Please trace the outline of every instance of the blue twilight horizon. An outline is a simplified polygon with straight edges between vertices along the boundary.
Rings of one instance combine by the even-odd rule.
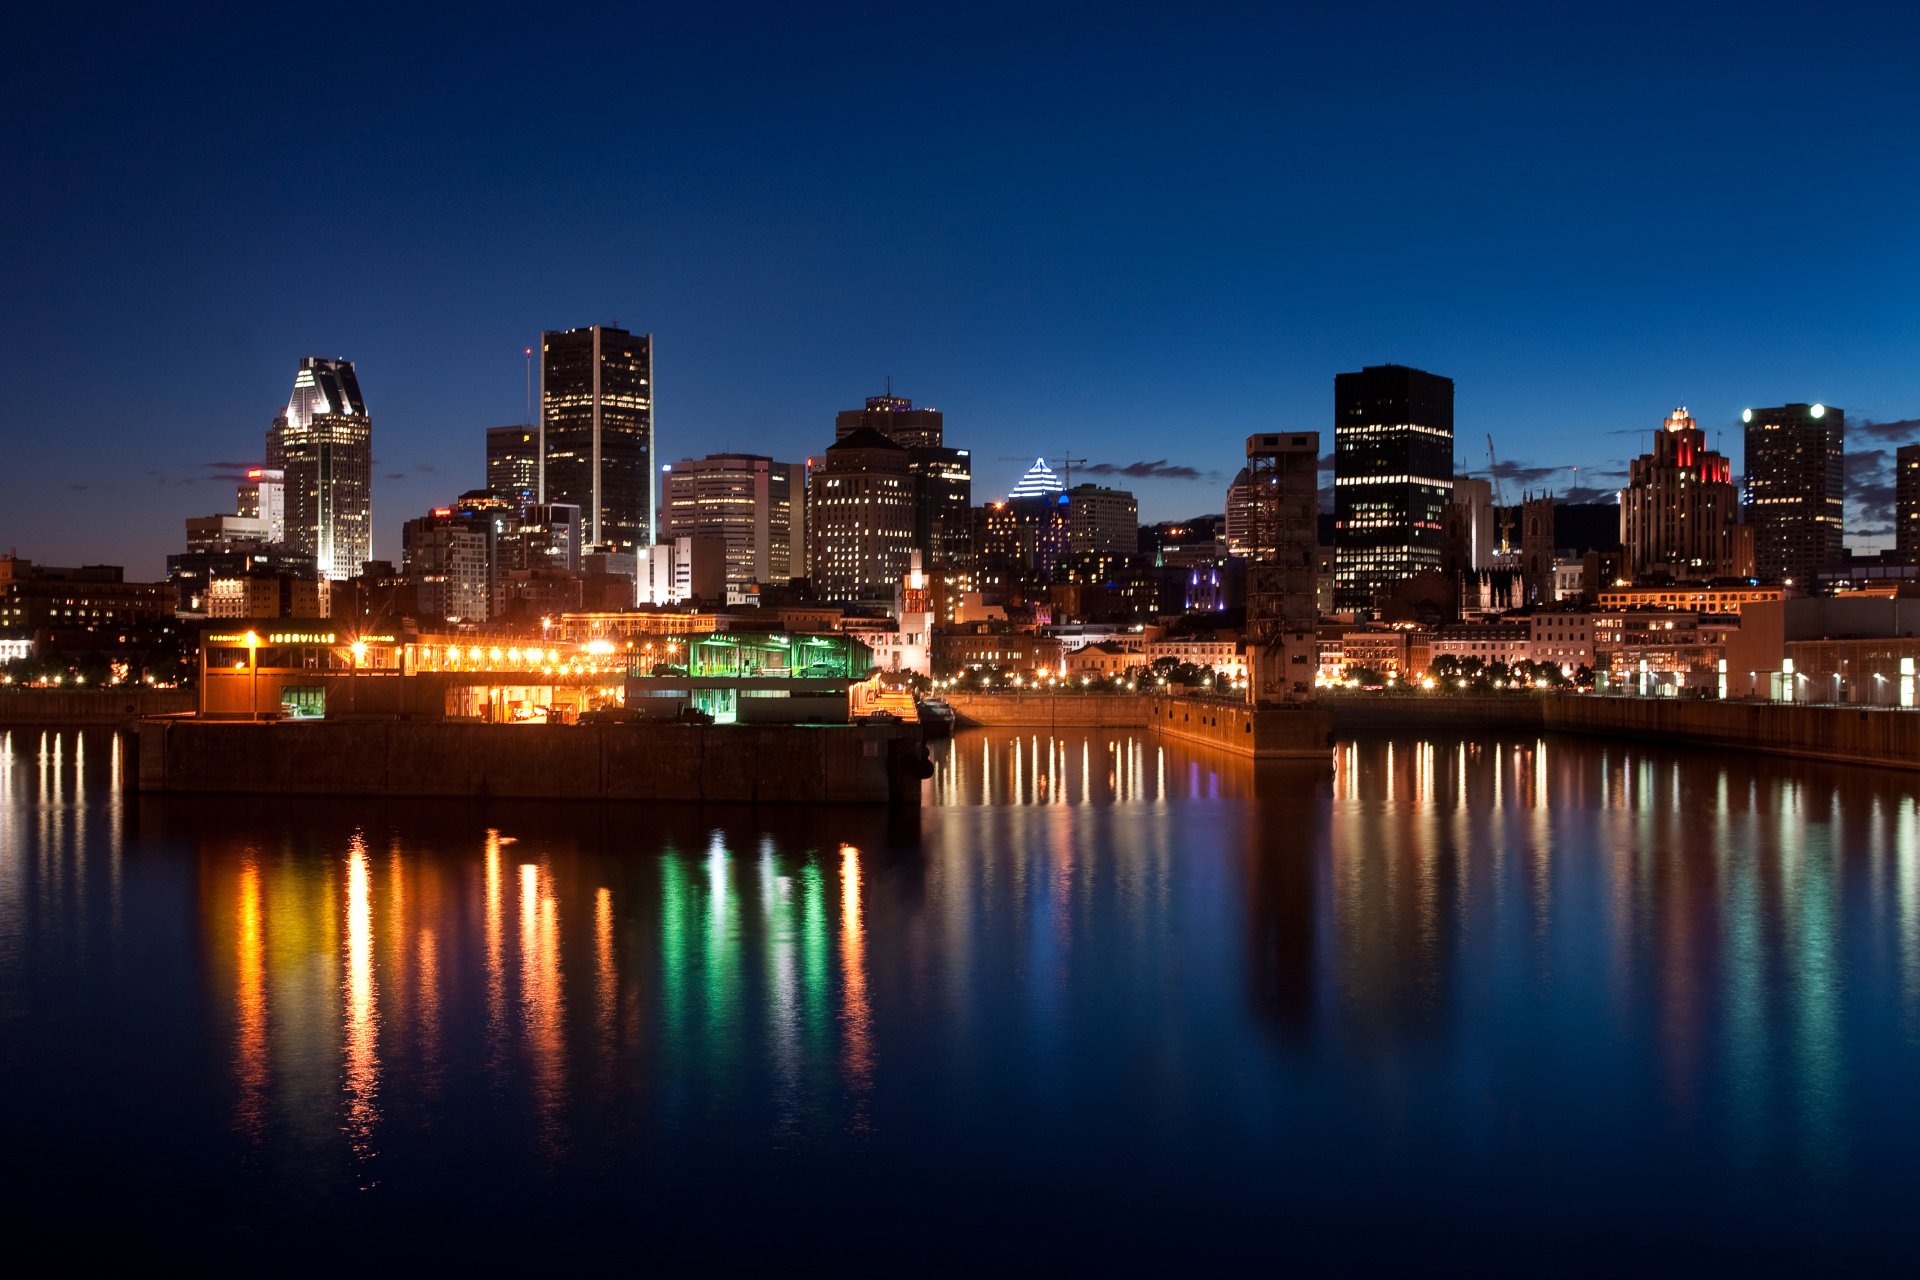
[[[326,23],[256,11],[173,9],[165,22],[35,16],[10,43],[4,87],[5,229],[3,546],[53,564],[108,560],[156,578],[187,516],[231,509],[231,464],[254,461],[304,354],[354,359],[375,424],[375,555],[397,558],[400,522],[482,483],[483,428],[525,418],[525,348],[540,330],[609,322],[656,335],[658,459],[733,448],[798,461],[832,441],[832,416],[883,387],[945,411],[949,442],[974,453],[976,501],[1004,494],[1037,453],[1192,469],[1200,477],[1128,479],[1148,522],[1219,510],[1248,432],[1331,428],[1333,374],[1371,363],[1408,363],[1455,379],[1457,470],[1483,473],[1491,433],[1510,488],[1610,488],[1672,407],[1686,405],[1739,469],[1742,407],[1823,400],[1848,414],[1851,544],[1885,546],[1892,448],[1920,434],[1920,175],[1909,161],[1920,109],[1911,64],[1920,18],[1903,7],[1746,5],[1561,13],[1528,8],[1021,7],[835,14],[788,7],[670,7],[585,23],[541,9],[328,10]]]

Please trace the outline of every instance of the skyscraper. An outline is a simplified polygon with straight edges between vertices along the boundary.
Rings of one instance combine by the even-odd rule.
[[[1451,379],[1402,366],[1385,364],[1335,376],[1335,606],[1342,609],[1371,609],[1377,593],[1397,580],[1441,566],[1442,534],[1453,485],[1453,384]]]
[[[1069,547],[1072,555],[1109,557],[1134,555],[1138,553],[1139,534],[1138,506],[1135,494],[1088,483],[1067,490]]]
[[[486,488],[514,503],[520,512],[538,500],[540,464],[539,432],[531,426],[504,426],[486,429]]]
[[[355,577],[371,554],[371,425],[352,361],[307,356],[301,360],[287,409],[268,432],[266,471],[281,470],[285,480],[284,504],[286,543],[299,553],[312,556],[321,575],[334,581]]]
[[[1726,456],[1706,448],[1705,434],[1683,407],[1675,409],[1655,433],[1652,451],[1631,461],[1628,483],[1619,494],[1621,538],[1628,572],[1636,583],[1662,579],[1708,581],[1716,578],[1749,576],[1753,568],[1752,532],[1739,523],[1737,493]]]
[[[806,575],[805,467],[748,454],[718,454],[676,462],[664,473],[665,537],[716,537],[725,544],[725,581],[728,588],[741,588],[751,583],[783,583]]]
[[[1920,563],[1920,444],[1910,444],[1899,447],[1896,453],[1896,491],[1895,496],[1896,552],[1900,559],[1909,564]]]
[[[634,335],[612,327],[597,326],[543,334],[541,346],[541,451],[540,502],[578,505],[582,509],[587,543],[597,548],[629,553],[654,541],[655,515],[652,467],[654,429],[652,335]]]
[[[913,542],[927,568],[943,568],[966,561],[971,533],[971,458],[969,452],[944,445],[944,416],[937,408],[914,408],[912,400],[892,395],[890,383],[886,394],[867,398],[864,408],[838,412],[836,416],[836,443],[869,429],[907,450],[914,513]]]
[[[1839,569],[1844,556],[1844,411],[1821,403],[1748,409],[1742,413],[1747,477],[1747,524],[1753,529],[1755,573],[1764,580],[1812,587],[1820,572]]]
[[[906,449],[873,428],[860,428],[828,447],[812,474],[808,521],[814,541],[808,569],[817,595],[824,599],[890,599],[897,580],[908,571],[915,524],[914,486]]]
[[[402,533],[403,571],[415,585],[421,613],[454,621],[481,622],[489,618],[493,588],[489,551],[491,539],[487,520],[482,515],[453,508],[437,508],[421,517],[405,522]]]

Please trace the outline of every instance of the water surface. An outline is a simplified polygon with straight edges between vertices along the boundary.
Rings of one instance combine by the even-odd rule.
[[[1887,1262],[1906,1252],[1920,1099],[1920,779],[1870,770],[1553,739],[1367,739],[1339,746],[1330,767],[1252,767],[1131,731],[965,732],[941,756],[922,811],[142,798],[122,794],[113,735],[12,730],[0,733],[0,1113],[11,1177],[9,1216],[30,1231],[253,1253],[265,1241],[430,1243],[434,1261],[554,1258],[587,1247],[650,1262],[754,1261],[820,1267],[1358,1265],[1457,1258],[1532,1270],[1728,1261]]]

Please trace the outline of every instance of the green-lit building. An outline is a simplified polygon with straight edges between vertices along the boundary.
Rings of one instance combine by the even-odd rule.
[[[672,637],[633,658],[626,681],[626,707],[648,718],[670,718],[689,708],[711,714],[715,723],[837,723],[849,719],[849,687],[867,678],[875,666],[872,651],[857,639],[842,634],[794,635],[781,632],[724,631]]]

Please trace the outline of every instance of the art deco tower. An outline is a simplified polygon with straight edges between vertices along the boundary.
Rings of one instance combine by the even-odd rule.
[[[1683,407],[1675,410],[1654,434],[1652,451],[1631,461],[1628,484],[1620,492],[1621,540],[1632,579],[1637,583],[1662,580],[1701,581],[1750,575],[1753,570],[1752,530],[1739,523],[1738,500],[1728,458],[1706,447],[1705,434]]]
[[[351,360],[308,357],[301,360],[287,409],[268,432],[267,448],[269,469],[283,469],[286,543],[300,554],[312,556],[321,576],[337,581],[358,576],[364,562],[371,557],[371,424]]]

